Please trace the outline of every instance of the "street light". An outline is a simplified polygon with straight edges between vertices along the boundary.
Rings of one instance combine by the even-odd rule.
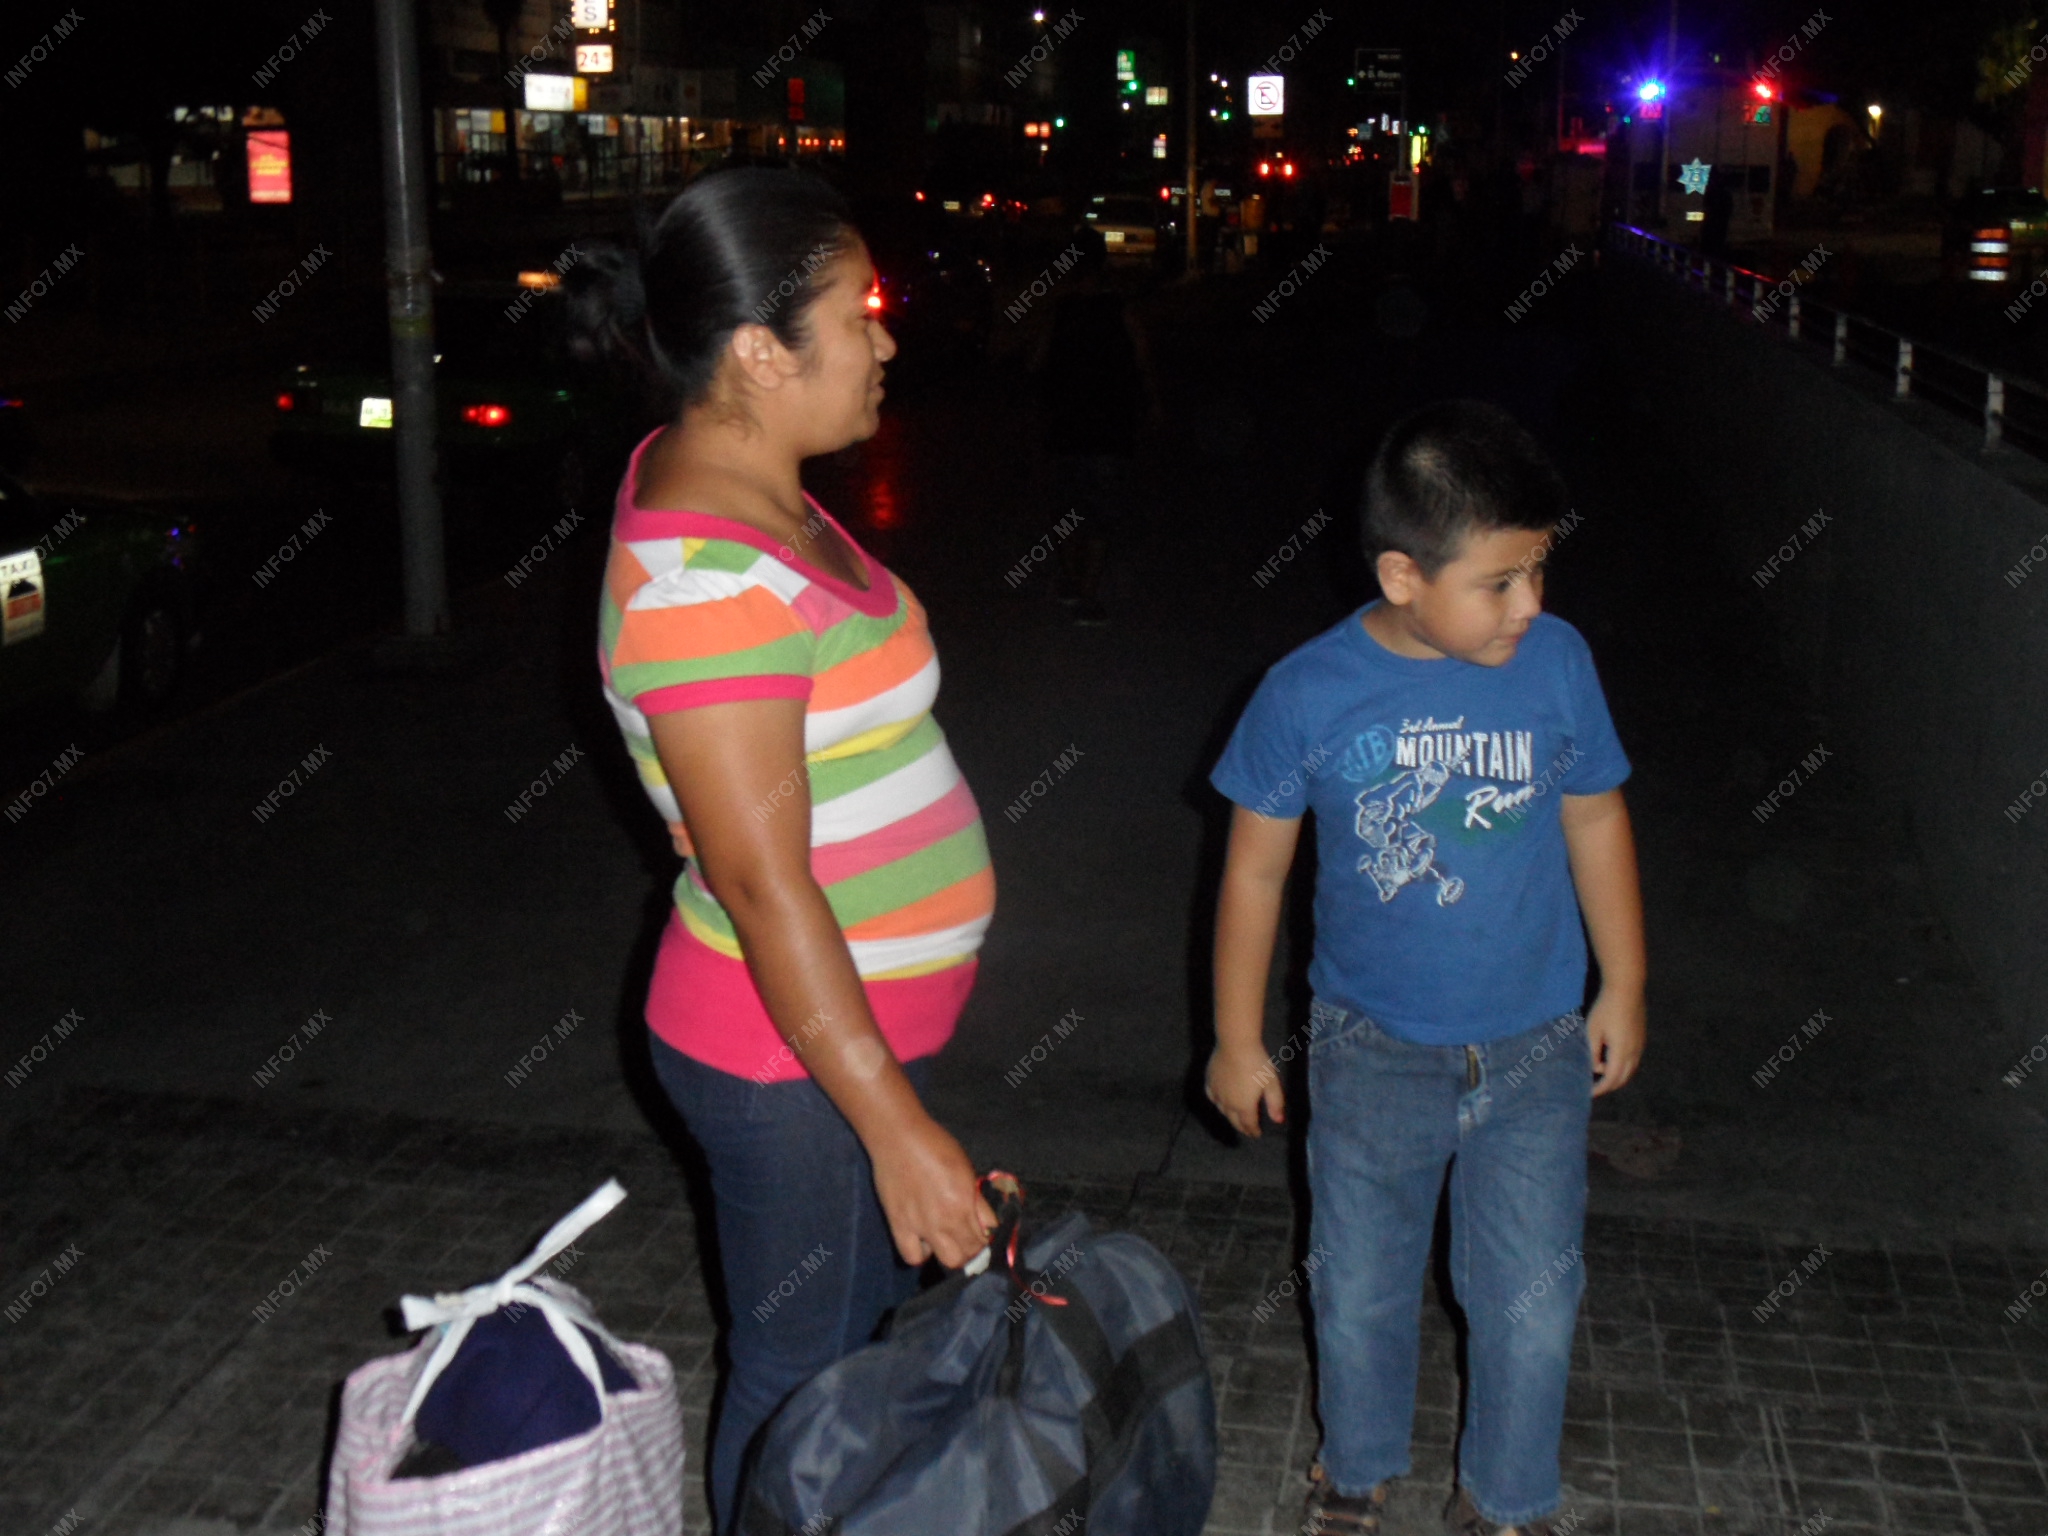
[[[1871,121],[1871,133],[1873,140],[1877,137],[1883,114],[1883,109],[1880,104],[1872,103],[1866,108]]]

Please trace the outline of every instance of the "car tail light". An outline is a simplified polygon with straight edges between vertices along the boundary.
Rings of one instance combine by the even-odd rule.
[[[508,407],[494,403],[471,404],[463,408],[462,419],[467,423],[487,428],[501,427],[509,423],[512,415]]]
[[[296,408],[297,401],[295,393],[290,391],[285,391],[278,394],[275,401],[276,409],[282,412],[290,412]]]

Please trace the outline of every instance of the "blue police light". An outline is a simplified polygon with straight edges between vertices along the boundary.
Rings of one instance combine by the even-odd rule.
[[[1664,85],[1661,81],[1653,79],[1645,81],[1637,87],[1636,94],[1639,100],[1646,103],[1660,100],[1664,95]]]

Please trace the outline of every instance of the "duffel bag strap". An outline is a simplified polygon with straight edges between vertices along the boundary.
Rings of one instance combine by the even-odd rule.
[[[1088,1506],[1120,1474],[1139,1426],[1172,1391],[1207,1372],[1206,1360],[1195,1324],[1188,1312],[1178,1312],[1135,1340],[1117,1360],[1096,1315],[1083,1296],[1069,1292],[1062,1299],[1069,1304],[1045,1310],[1041,1316],[1094,1386],[1094,1396],[1081,1412],[1089,1490]]]
[[[990,1200],[997,1216],[997,1226],[991,1234],[988,1245],[965,1263],[961,1273],[969,1277],[977,1277],[988,1269],[995,1260],[1003,1259],[1008,1270],[1014,1274],[1019,1229],[1025,1197],[1022,1183],[1015,1175],[999,1169],[993,1169],[978,1179],[978,1187],[985,1198]]]

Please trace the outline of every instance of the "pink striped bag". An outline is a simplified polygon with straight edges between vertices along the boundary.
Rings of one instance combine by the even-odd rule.
[[[407,1327],[439,1326],[410,1351],[372,1361],[351,1374],[344,1387],[337,1440],[329,1475],[325,1529],[329,1536],[678,1536],[682,1526],[683,1431],[671,1364],[659,1350],[615,1340],[592,1316],[586,1299],[571,1286],[536,1273],[625,1198],[616,1180],[608,1182],[548,1233],[528,1256],[497,1281],[462,1292],[402,1299]],[[437,1476],[394,1479],[390,1475],[414,1445],[413,1420],[430,1387],[454,1355],[474,1320],[511,1302],[536,1307],[598,1394],[602,1421],[582,1434],[508,1458]],[[601,1339],[639,1384],[636,1390],[606,1394],[597,1360],[577,1325]]]

